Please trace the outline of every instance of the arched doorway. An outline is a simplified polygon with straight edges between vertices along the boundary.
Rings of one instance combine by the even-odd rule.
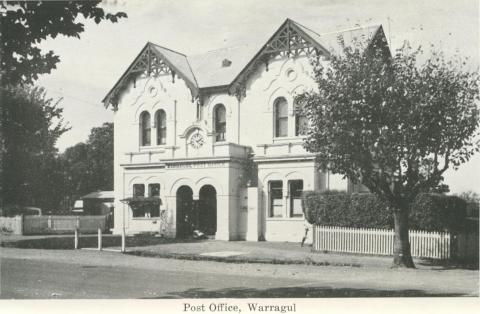
[[[193,206],[193,193],[192,189],[188,186],[182,186],[177,190],[176,197],[176,234],[177,238],[183,238],[187,237],[191,235],[193,226],[192,222]]]
[[[217,207],[216,192],[215,188],[211,185],[205,185],[200,189],[199,194],[199,203],[198,210],[199,208],[198,217],[198,229],[207,235],[215,235],[217,228]]]

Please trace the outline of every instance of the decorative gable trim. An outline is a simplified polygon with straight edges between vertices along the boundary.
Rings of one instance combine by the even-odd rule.
[[[298,26],[294,21],[287,19],[272,36],[247,65],[237,76],[233,81],[229,89],[229,93],[235,95],[239,100],[246,95],[246,83],[251,73],[257,69],[260,65],[265,64],[267,72],[268,70],[268,63],[270,59],[278,55],[290,57],[291,56],[296,57],[301,55],[314,56],[330,55],[330,52],[321,45]]]
[[[135,85],[136,78],[141,75],[150,76],[171,75],[173,83],[175,80],[175,76],[177,75],[185,81],[192,94],[192,99],[198,96],[198,88],[196,82],[193,82],[172,63],[160,52],[156,49],[154,44],[148,42],[131,64],[102,101],[107,108],[111,103],[115,111],[118,106],[118,102],[121,91],[133,80]]]
[[[312,38],[308,34],[298,27],[296,23],[288,19],[286,21],[265,45],[262,54],[279,54],[283,56],[293,56],[317,54],[317,53],[324,54],[328,54],[328,51]]]

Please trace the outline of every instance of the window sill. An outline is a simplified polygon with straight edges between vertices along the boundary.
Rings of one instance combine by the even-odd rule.
[[[306,219],[303,217],[267,217],[266,219],[267,223],[269,221],[303,221]]]
[[[145,146],[141,146],[139,147],[140,151],[155,150],[163,150],[168,147],[167,146],[166,144],[161,144],[163,145],[157,145]]]
[[[145,217],[132,217],[132,220],[147,221],[160,220],[160,217],[149,217],[151,218]]]
[[[282,142],[291,141],[295,141],[299,142],[306,138],[306,136],[302,136],[304,135],[300,136],[293,136],[277,137],[273,137],[273,142]]]

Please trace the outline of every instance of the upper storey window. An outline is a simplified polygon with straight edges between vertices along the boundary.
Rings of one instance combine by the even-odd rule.
[[[307,135],[306,134],[308,127],[308,121],[307,117],[303,112],[299,106],[297,106],[295,112],[295,136]]]
[[[150,114],[146,111],[145,111],[141,113],[140,118],[140,131],[141,135],[140,142],[141,146],[150,146],[151,144],[151,125]]]
[[[214,110],[214,120],[215,136],[215,140],[216,142],[225,141],[226,127],[226,112],[225,108],[223,104],[217,104]]]
[[[167,130],[166,125],[166,114],[164,110],[160,110],[156,112],[156,117],[157,137],[157,145],[162,145],[166,144],[166,134]]]
[[[285,98],[281,97],[276,99],[274,104],[275,124],[275,137],[286,137],[288,134],[288,106],[287,102]]]

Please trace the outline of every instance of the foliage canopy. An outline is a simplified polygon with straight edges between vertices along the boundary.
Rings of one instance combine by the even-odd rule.
[[[396,208],[406,208],[419,193],[432,191],[442,185],[444,171],[451,167],[457,168],[479,150],[478,134],[479,118],[478,99],[479,78],[478,73],[464,70],[464,60],[458,57],[448,61],[441,52],[433,51],[431,55],[425,56],[420,48],[415,50],[404,44],[392,57],[384,41],[375,41],[367,47],[363,42],[357,41],[351,46],[345,46],[343,53],[339,55],[332,55],[328,63],[323,60],[313,60],[317,90],[297,95],[296,101],[312,123],[307,132],[305,146],[307,150],[318,154],[317,160],[321,168],[343,175],[355,183],[361,183]]]
[[[88,193],[98,190],[113,190],[113,123],[104,123],[101,127],[93,127],[86,143],[81,142],[71,147],[67,148],[60,158],[65,177],[64,192],[71,202]]]
[[[54,102],[53,99],[46,98],[44,90],[40,88],[20,87],[2,87],[1,126],[0,131],[3,136],[1,167],[1,182],[0,193],[5,204],[34,205],[49,208],[58,204],[61,198],[61,193],[55,192],[55,189],[61,190],[62,180],[59,163],[57,158],[56,142],[61,135],[69,129],[62,119],[62,113],[63,109],[59,107],[59,101]]]
[[[32,83],[37,79],[38,75],[48,73],[53,69],[60,60],[59,56],[54,54],[51,50],[44,54],[37,45],[42,41],[50,37],[55,38],[60,35],[79,38],[84,29],[84,24],[77,20],[80,15],[87,19],[93,19],[97,24],[104,20],[115,22],[128,16],[124,13],[120,12],[114,14],[105,12],[99,5],[101,1],[1,1],[0,6],[0,53],[2,57],[0,63],[3,85],[8,84]]]

